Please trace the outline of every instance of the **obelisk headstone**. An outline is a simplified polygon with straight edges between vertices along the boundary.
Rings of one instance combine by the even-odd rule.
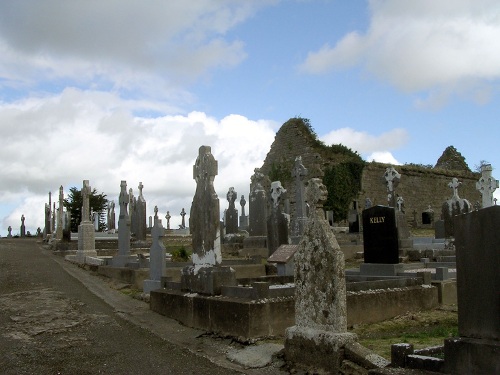
[[[343,349],[345,345],[356,341],[356,335],[347,332],[347,311],[344,256],[327,220],[325,219],[322,207],[327,197],[327,189],[318,178],[309,180],[306,192],[310,208],[309,216],[302,239],[295,255],[295,319],[296,325],[287,329],[285,333],[285,355],[287,360],[322,369],[337,374],[343,354]]]
[[[200,146],[199,154],[193,167],[193,176],[197,185],[191,208],[189,225],[192,238],[193,251],[192,256],[193,265],[183,268],[181,278],[181,288],[186,291],[196,292],[206,294],[220,294],[222,285],[236,285],[235,272],[229,267],[222,267],[221,243],[220,234],[220,216],[219,200],[215,191],[213,183],[215,177],[218,173],[218,164],[212,154],[210,146]]]

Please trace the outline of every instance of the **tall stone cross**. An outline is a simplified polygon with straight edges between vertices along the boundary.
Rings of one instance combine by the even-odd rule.
[[[459,179],[455,178],[452,178],[452,180],[449,184],[448,182],[448,187],[450,187],[453,191],[453,196],[452,198],[460,199],[458,193],[458,189],[462,183],[457,180]]]
[[[120,219],[127,218],[128,216],[127,207],[130,201],[129,193],[128,195],[127,192],[127,185],[126,181],[122,180],[120,185],[121,189],[119,197],[119,204],[120,208],[119,217]]]
[[[141,197],[143,196],[143,192],[142,192],[144,185],[143,186],[142,182],[139,182],[138,188],[139,192],[139,196]]]
[[[181,227],[182,229],[186,228],[185,221],[185,219],[186,213],[184,208],[183,207],[180,213],[180,214],[182,218],[181,223]]]
[[[82,200],[83,204],[82,209],[82,222],[89,222],[90,220],[90,216],[89,201],[91,190],[89,183],[89,180],[85,180],[83,181],[82,194]]]
[[[170,229],[170,222],[171,216],[168,210],[167,213],[165,217],[167,222],[167,229]]]
[[[245,210],[246,200],[244,199],[244,195],[241,195],[240,204],[242,210],[241,215],[241,216],[245,216]]]
[[[158,208],[155,204],[154,211],[154,220],[153,222],[156,227],[156,224],[158,220]]]
[[[281,196],[286,193],[286,189],[283,188],[280,181],[274,181],[271,183],[270,196],[272,203],[273,208],[277,209],[281,200]]]
[[[481,171],[482,175],[480,179],[476,183],[476,189],[481,193],[482,197],[482,208],[486,208],[494,205],[493,194],[496,189],[499,188],[499,181],[492,177],[492,167],[490,164],[486,164],[481,167]]]
[[[307,176],[308,170],[303,166],[301,156],[297,156],[295,160],[295,164],[292,173],[292,177],[295,177],[296,201],[295,208],[296,206],[296,217],[297,219],[306,217],[306,211],[305,192],[304,187],[303,178]]]
[[[237,198],[237,193],[234,188],[235,187],[230,187],[228,192],[227,195],[227,199],[229,203],[229,208],[235,209],[235,201]]]

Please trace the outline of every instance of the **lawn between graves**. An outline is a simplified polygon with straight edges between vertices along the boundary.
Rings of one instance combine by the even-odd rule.
[[[398,343],[408,343],[413,344],[415,349],[420,349],[433,346],[443,345],[446,338],[451,337],[458,336],[458,321],[457,306],[442,306],[433,310],[410,312],[383,322],[368,324],[361,324],[351,328],[350,331],[356,333],[361,344],[387,359],[390,360],[391,352],[391,345]]]

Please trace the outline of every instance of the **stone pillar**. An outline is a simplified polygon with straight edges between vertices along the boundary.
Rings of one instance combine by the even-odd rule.
[[[63,186],[61,185],[59,189],[59,203],[57,219],[56,232],[56,239],[58,240],[62,240],[63,238],[63,219],[64,199]]]
[[[135,238],[138,241],[146,241],[146,220],[147,216],[146,211],[146,203],[145,199],[143,195],[143,185],[141,181],[138,187],[139,191],[139,195],[135,204],[136,227]]]
[[[80,263],[86,263],[86,257],[97,257],[97,253],[95,249],[95,235],[94,226],[90,219],[89,199],[91,192],[91,188],[88,180],[84,180],[81,192],[82,196],[82,219],[81,223],[78,227],[78,249],[76,255],[76,261]]]
[[[296,325],[287,329],[285,333],[285,354],[287,361],[296,362],[335,374],[339,373],[340,364],[343,357],[343,349],[345,345],[356,341],[356,335],[347,332],[346,288],[344,266],[344,256],[328,223],[325,219],[322,208],[327,196],[327,189],[318,178],[310,179],[306,192],[310,208],[309,219],[305,228],[302,240],[295,255],[295,317]]]
[[[220,236],[219,203],[213,184],[214,179],[218,172],[218,164],[212,154],[210,146],[200,146],[199,154],[193,167],[193,176],[197,185],[190,212],[190,227],[193,250],[192,259],[193,265],[183,268],[181,278],[181,288],[186,291],[196,292],[209,295],[220,294],[222,285],[236,285],[235,271],[228,267],[222,267],[221,242]]]
[[[297,156],[295,160],[295,164],[292,171],[292,175],[295,179],[295,215],[292,226],[292,235],[297,237],[301,237],[303,233],[306,220],[307,220],[306,203],[304,189],[304,185],[303,178],[307,176],[308,170],[303,166],[301,156]]]

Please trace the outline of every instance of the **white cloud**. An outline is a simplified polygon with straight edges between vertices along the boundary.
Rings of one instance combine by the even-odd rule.
[[[239,195],[248,195],[250,179],[254,169],[261,166],[273,140],[275,123],[265,120],[253,121],[239,115],[230,115],[220,120],[212,118],[201,112],[192,112],[186,115],[171,115],[153,118],[141,118],[132,114],[144,107],[146,103],[122,100],[115,94],[69,88],[58,95],[25,99],[12,103],[0,103],[0,129],[3,135],[3,146],[0,150],[0,167],[2,174],[0,185],[1,228],[18,227],[21,214],[25,214],[27,227],[33,232],[39,226],[43,227],[44,202],[48,202],[48,191],[56,197],[60,184],[64,187],[66,195],[72,185],[80,188],[84,179],[88,179],[91,186],[117,202],[121,180],[126,180],[137,194],[139,181],[144,183],[144,195],[148,203],[148,213],[152,215],[154,205],[158,205],[162,218],[168,209],[173,217],[171,221],[174,227],[180,222],[179,212],[184,207],[188,213],[196,186],[191,173],[200,145],[210,145],[219,165],[219,173],[214,182],[223,209],[226,205],[225,198],[228,188],[234,185]]]
[[[146,5],[143,1],[133,0],[125,2],[116,0],[100,2],[90,1],[62,2],[54,0],[19,2],[14,1],[0,2],[0,74],[5,85],[13,86],[36,85],[41,81],[69,79],[73,82],[90,83],[101,88],[125,89],[134,92],[139,89],[156,97],[160,95],[184,95],[178,84],[193,80],[215,67],[236,65],[246,57],[241,40],[225,40],[226,34],[231,28],[253,16],[259,8],[276,2],[276,0],[262,0],[247,2],[232,0],[217,1],[151,2]]]
[[[378,135],[373,135],[366,132],[362,132],[349,128],[341,128],[332,131],[321,137],[321,140],[327,144],[342,144],[364,155],[378,153],[393,149],[399,148],[405,145],[408,140],[408,134],[406,130],[398,128]]]
[[[335,69],[359,65],[380,79],[387,81],[402,90],[409,92],[432,90],[429,106],[434,107],[443,103],[443,94],[450,95],[457,91],[480,102],[488,99],[487,89],[493,80],[500,79],[500,3],[495,0],[444,0],[440,1],[426,0],[401,1],[397,0],[370,0],[371,21],[368,30],[363,34],[351,32],[338,41],[335,46],[325,45],[319,51],[310,53],[301,67],[302,71],[319,74]],[[420,99],[418,105],[425,104],[426,99]]]
[[[391,164],[395,165],[399,165],[403,164],[399,162],[390,152],[386,151],[384,152],[374,152],[367,157],[366,160],[370,162],[371,161],[375,161],[377,162]]]

